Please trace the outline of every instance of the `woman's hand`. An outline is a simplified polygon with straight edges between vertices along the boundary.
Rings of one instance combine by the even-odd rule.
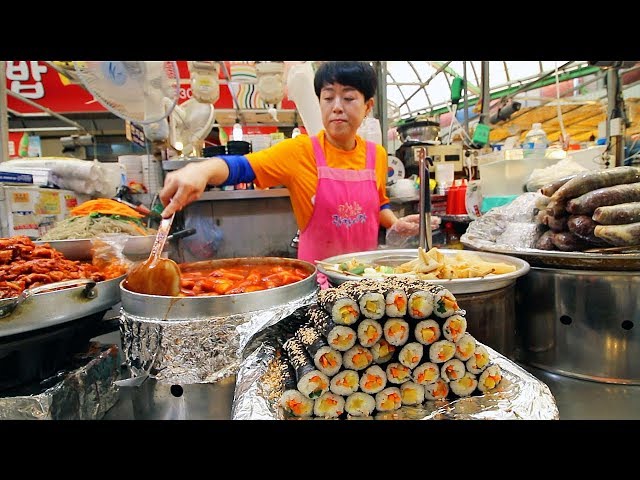
[[[395,247],[400,247],[405,246],[410,237],[419,235],[419,230],[420,214],[412,214],[398,219],[386,232],[386,244]],[[434,230],[440,227],[441,218],[437,216],[431,216],[431,229]]]

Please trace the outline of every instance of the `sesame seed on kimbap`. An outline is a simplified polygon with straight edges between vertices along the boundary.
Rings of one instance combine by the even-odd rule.
[[[449,360],[454,357],[455,353],[455,344],[448,340],[440,340],[433,343],[429,348],[429,360],[434,363],[443,363]]]
[[[467,323],[466,318],[458,314],[454,314],[448,317],[447,317],[443,324],[442,329],[442,334],[446,339],[455,343],[466,331],[467,327]]]
[[[357,335],[360,345],[367,347],[373,346],[382,336],[383,332],[382,325],[376,320],[367,318],[369,319],[364,319],[357,325]]]
[[[354,370],[346,369],[339,372],[330,379],[330,391],[339,395],[347,396],[357,391],[359,387],[359,374]]]
[[[343,363],[346,368],[358,371],[363,370],[373,363],[373,357],[369,349],[366,348],[359,345],[355,345],[344,353],[343,358]]]
[[[424,345],[430,345],[441,338],[441,331],[438,322],[432,319],[426,319],[428,320],[423,320],[417,323],[414,329],[414,335],[417,341]]]
[[[438,379],[440,374],[440,370],[439,366],[432,362],[424,362],[413,369],[412,374],[413,381],[418,384],[424,386],[433,383]]]
[[[466,361],[466,369],[470,372],[477,375],[481,374],[488,365],[490,360],[488,352],[486,348],[482,344],[477,344],[474,353],[470,359]]]
[[[373,361],[378,364],[382,364],[387,362],[391,360],[397,347],[390,344],[385,338],[381,338],[378,342],[371,347],[371,352],[373,357]]]
[[[478,382],[475,375],[467,371],[462,378],[456,380],[452,380],[449,384],[452,393],[459,397],[465,397],[469,396],[473,393],[477,386]]]
[[[342,325],[336,325],[327,335],[327,341],[330,346],[341,352],[347,351],[355,345],[357,340],[357,335],[355,330],[350,327]]]
[[[433,312],[437,317],[444,318],[449,317],[459,310],[459,306],[455,297],[448,289],[443,288],[434,293],[433,308]]]
[[[466,332],[455,342],[456,350],[455,357],[465,362],[471,358],[474,353],[476,346],[476,340],[472,335]]]
[[[424,387],[415,383],[410,381],[404,383],[400,385],[401,401],[402,405],[418,405],[423,403],[425,398],[425,392]]]
[[[316,417],[329,418],[337,418],[343,413],[345,401],[343,397],[331,392],[326,392],[315,400],[313,410],[313,412]]]
[[[425,399],[430,400],[440,400],[444,399],[448,396],[449,392],[449,385],[442,378],[438,378],[435,382],[424,386],[425,392]]]
[[[314,401],[306,396],[301,392],[296,389],[289,389],[284,392],[279,400],[279,404],[287,415],[298,417],[310,417],[313,413]]]
[[[411,369],[415,368],[419,364],[422,359],[424,352],[424,346],[417,342],[409,342],[404,345],[401,349],[398,355],[398,359],[401,364]]]
[[[400,389],[397,387],[387,387],[375,395],[375,399],[376,409],[380,412],[386,412],[396,410],[400,408],[402,404],[402,401]]]
[[[294,336],[289,338],[282,346],[295,372],[297,385],[297,389],[310,398],[314,399],[326,392],[329,388],[329,380],[327,376],[316,368],[311,357],[299,339]]]
[[[398,362],[391,362],[386,367],[387,382],[395,384],[400,384],[405,382],[411,380],[411,369],[405,366]]]
[[[388,318],[383,325],[383,333],[384,337],[391,345],[398,346],[404,345],[408,340],[410,332],[409,324],[404,320],[400,318]]]
[[[498,364],[493,363],[493,364],[488,365],[485,369],[480,375],[478,379],[478,384],[477,386],[478,390],[484,393],[491,390],[500,384],[502,380],[502,374],[501,369]]]
[[[348,415],[355,417],[363,417],[370,416],[376,408],[376,403],[374,398],[372,395],[362,392],[356,392],[349,395],[346,399],[344,408]]]
[[[387,383],[387,378],[383,369],[377,365],[371,365],[361,374],[359,384],[361,390],[366,393],[371,394],[377,393],[385,388]]]
[[[464,363],[460,359],[453,358],[442,364],[440,371],[440,375],[442,379],[448,382],[462,378],[466,372]]]

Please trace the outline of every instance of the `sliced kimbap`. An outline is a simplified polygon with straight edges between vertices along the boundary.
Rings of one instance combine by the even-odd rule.
[[[330,391],[339,395],[347,396],[357,391],[359,387],[359,374],[354,370],[345,369],[341,371],[331,378],[330,383]]]
[[[424,362],[416,367],[412,372],[412,377],[414,382],[422,386],[430,384],[436,382],[440,375],[440,370],[439,366],[432,362]]]
[[[447,317],[443,324],[442,329],[442,334],[446,339],[455,343],[459,340],[466,331],[467,327],[467,322],[465,317],[458,314],[454,314],[448,317]]]
[[[359,384],[362,391],[369,394],[373,394],[377,393],[385,388],[387,383],[387,378],[383,369],[377,365],[371,365],[361,375]]]
[[[314,406],[314,400],[310,399],[297,389],[289,389],[284,392],[280,398],[279,403],[286,415],[298,417],[309,417],[313,414]]]
[[[348,415],[355,417],[363,417],[370,416],[376,407],[376,401],[372,395],[362,392],[356,392],[349,395],[346,399],[344,408]]]
[[[466,331],[455,343],[456,349],[455,357],[465,362],[471,358],[474,353],[476,346],[476,341],[474,337]]]
[[[375,395],[375,403],[376,409],[380,412],[386,412],[396,410],[400,408],[402,404],[402,401],[400,389],[397,387],[387,387]]]
[[[408,341],[410,330],[409,324],[404,320],[400,318],[388,318],[383,325],[383,333],[384,337],[391,345],[398,346],[403,345]]]
[[[430,400],[441,400],[446,399],[449,393],[449,385],[442,378],[438,378],[435,382],[424,386],[425,392],[425,399]]]
[[[433,308],[433,312],[437,317],[444,318],[448,317],[459,311],[459,306],[455,297],[449,290],[438,285],[433,287],[438,287],[434,293]]]
[[[363,370],[373,363],[373,357],[369,349],[366,348],[359,345],[356,345],[345,352],[343,356],[343,363],[346,368],[358,371]]]
[[[403,383],[400,387],[401,401],[402,405],[418,405],[423,403],[425,398],[425,391],[423,386],[418,384],[410,381]]]
[[[359,282],[346,282],[341,285],[341,289],[351,297],[357,301],[360,312],[363,317],[371,319],[381,319],[385,314],[385,296],[379,291],[380,287],[378,282],[373,283],[364,281]]]
[[[312,359],[299,339],[295,337],[291,337],[283,344],[283,348],[295,372],[297,384],[296,385],[297,389],[310,398],[314,399],[320,396],[329,390],[329,378],[315,367]]]
[[[382,338],[383,330],[381,324],[376,320],[367,318],[360,321],[357,327],[357,335],[360,345],[367,347],[371,347]]]
[[[424,345],[430,345],[436,341],[440,339],[441,335],[440,327],[437,321],[430,319],[426,319],[428,320],[423,320],[417,323],[414,329],[414,335],[417,341]]]
[[[420,320],[429,317],[433,311],[434,305],[434,295],[425,288],[416,286],[408,288],[407,293],[407,313],[411,318]]]
[[[429,348],[429,360],[434,363],[443,363],[453,358],[455,354],[455,344],[448,340],[439,340],[431,345]]]
[[[411,380],[411,369],[405,366],[398,362],[393,362],[388,364],[385,371],[387,376],[388,383],[401,384],[407,381]]]
[[[406,292],[401,287],[391,287],[386,289],[384,293],[385,301],[385,312],[387,316],[393,318],[404,317],[407,313],[408,298]]]
[[[494,363],[487,366],[484,371],[479,375],[477,387],[479,391],[484,393],[491,390],[500,384],[502,380],[502,374],[501,369],[498,365]]]
[[[442,379],[446,382],[448,382],[462,378],[466,372],[464,363],[458,359],[454,358],[442,364],[440,371],[440,375]]]
[[[417,342],[409,342],[404,345],[401,349],[398,355],[398,359],[401,364],[411,369],[412,369],[419,365],[423,357],[424,351],[424,346]]]
[[[345,399],[341,396],[331,392],[327,392],[315,399],[313,410],[313,412],[316,417],[327,418],[337,418],[344,412]]]
[[[381,338],[378,342],[371,347],[371,352],[373,357],[373,361],[378,364],[382,364],[387,362],[391,360],[397,347],[389,343],[385,338]]]
[[[477,386],[478,382],[475,375],[467,371],[462,378],[455,380],[451,381],[449,384],[452,393],[459,397],[465,397],[469,396],[473,393]]]
[[[486,348],[482,344],[477,344],[473,355],[470,359],[466,361],[466,369],[470,372],[477,375],[481,374],[484,370],[489,364],[490,360],[488,352]]]
[[[357,338],[357,333],[353,328],[342,325],[337,325],[331,329],[327,336],[327,343],[333,348],[339,351],[344,352],[350,349],[356,344]]]
[[[322,290],[318,293],[318,303],[330,316],[333,322],[339,325],[351,325],[357,322],[360,317],[360,312],[358,304],[351,296],[344,291],[334,288]]]

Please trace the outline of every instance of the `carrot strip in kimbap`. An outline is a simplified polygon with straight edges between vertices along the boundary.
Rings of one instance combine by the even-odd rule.
[[[378,364],[386,363],[391,360],[396,349],[396,347],[392,345],[385,339],[381,338],[378,342],[371,347],[371,352],[373,357],[373,361]]]
[[[415,383],[410,381],[403,383],[400,387],[401,401],[402,405],[418,405],[423,403],[425,398],[425,394],[424,387]]]
[[[488,352],[484,346],[480,344],[477,344],[473,355],[466,363],[466,369],[470,372],[477,375],[482,373],[489,363],[490,360]]]
[[[441,340],[432,344],[429,348],[429,360],[434,363],[443,363],[449,360],[454,357],[455,353],[455,344],[448,340]]]
[[[451,381],[449,384],[452,393],[459,397],[465,397],[469,396],[473,393],[477,386],[478,382],[475,375],[467,371],[462,378],[455,380]]]
[[[399,387],[388,387],[383,390],[379,392],[375,395],[376,409],[380,412],[386,412],[396,410],[400,408],[402,404],[401,393]]]
[[[339,351],[344,352],[350,349],[356,344],[357,336],[356,332],[353,328],[341,325],[337,325],[333,328],[332,328],[327,336],[327,343],[333,348]]]
[[[407,313],[410,317],[418,320],[427,318],[433,312],[434,304],[434,295],[425,288],[415,286],[417,287],[410,287],[407,291],[408,304],[407,309]]]
[[[446,382],[448,382],[462,378],[466,372],[464,363],[461,360],[453,358],[443,364],[440,371],[440,375],[442,379]]]
[[[424,351],[423,345],[417,342],[409,342],[402,347],[399,353],[398,358],[399,362],[403,365],[411,369],[415,368],[419,364],[422,359]]]
[[[314,405],[314,401],[306,396],[297,389],[289,389],[284,392],[280,399],[279,404],[287,415],[298,417],[310,417],[313,413]]]
[[[429,400],[440,400],[444,399],[448,396],[449,392],[449,385],[442,378],[438,378],[435,382],[424,386],[425,392],[425,398]]]
[[[357,372],[353,370],[342,370],[330,379],[330,391],[339,395],[347,396],[357,391],[359,387],[359,376]]]
[[[358,371],[363,370],[373,363],[373,357],[370,351],[366,348],[359,345],[356,345],[344,353],[343,358],[343,362],[346,368]]]
[[[360,317],[360,312],[358,304],[350,295],[336,288],[330,288],[325,290],[321,290],[318,294],[318,302],[323,309],[329,314],[334,323],[341,325],[351,325],[357,322]]]
[[[471,358],[474,353],[476,346],[476,341],[474,337],[466,331],[455,343],[456,349],[455,357],[465,362]]]
[[[445,318],[452,315],[459,310],[459,306],[455,297],[449,290],[440,286],[434,286],[435,287],[440,287],[434,294],[433,309],[433,313],[440,318]]]
[[[364,319],[358,324],[357,331],[358,340],[360,344],[365,347],[370,347],[374,345],[382,336],[382,332],[383,332],[381,324],[377,321],[372,319]]]
[[[385,296],[379,291],[380,287],[378,283],[364,282],[346,282],[342,284],[340,288],[352,298],[356,300],[358,304],[361,313],[364,317],[372,319],[379,319],[383,317],[385,313]]]
[[[491,390],[500,384],[502,380],[502,375],[501,368],[496,364],[489,364],[486,368],[479,376],[477,388],[483,393]]]
[[[442,331],[443,335],[446,339],[455,343],[466,331],[467,327],[467,323],[466,318],[458,314],[454,314],[446,319],[442,327]]]
[[[412,374],[413,381],[418,384],[424,386],[435,382],[439,378],[440,372],[440,368],[435,363],[431,362],[424,362],[416,367],[413,371]]]
[[[405,382],[411,380],[411,369],[405,366],[398,362],[393,362],[388,364],[386,368],[386,373],[388,382],[395,384],[400,384]]]
[[[312,359],[300,341],[295,337],[291,337],[282,345],[295,371],[297,383],[297,389],[311,399],[315,399],[324,393],[329,390],[329,378],[315,367]]]
[[[325,339],[319,331],[308,325],[303,325],[296,331],[295,336],[302,344],[312,358],[315,366],[323,373],[328,376],[332,376],[339,371],[342,365],[342,357],[339,351],[330,347]]]
[[[409,324],[404,320],[400,318],[390,318],[385,321],[383,328],[383,333],[384,337],[391,345],[398,346],[404,345],[408,340],[410,331]]]
[[[326,392],[315,400],[313,410],[314,416],[325,418],[337,418],[343,413],[345,401],[343,397],[331,392]]]
[[[387,288],[384,293],[385,301],[385,312],[388,317],[404,317],[407,313],[408,298],[406,293],[402,288],[394,287]]]
[[[418,342],[424,345],[430,345],[436,341],[440,339],[441,333],[440,327],[437,321],[430,319],[426,319],[428,320],[423,320],[417,323],[414,329],[414,336]]]
[[[372,395],[362,392],[356,392],[351,394],[346,398],[345,405],[345,410],[350,416],[357,417],[370,416],[377,406],[374,398]]]
[[[381,367],[377,365],[372,365],[363,372],[360,378],[359,384],[362,391],[369,394],[373,394],[377,393],[385,388],[387,383],[387,378],[385,373]]]

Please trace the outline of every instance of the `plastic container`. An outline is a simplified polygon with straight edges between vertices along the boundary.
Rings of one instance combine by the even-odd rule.
[[[545,151],[549,144],[548,138],[545,131],[542,128],[542,123],[533,123],[532,128],[526,133],[524,141],[522,144],[523,152],[525,157],[534,156],[544,156]]]
[[[523,159],[499,160],[489,163],[479,164],[479,168],[480,178],[482,182],[482,193],[483,197],[514,195],[518,195],[525,192],[525,185],[528,178],[534,169],[545,168],[558,162],[558,159],[544,157],[544,152],[542,156],[531,157]]]

